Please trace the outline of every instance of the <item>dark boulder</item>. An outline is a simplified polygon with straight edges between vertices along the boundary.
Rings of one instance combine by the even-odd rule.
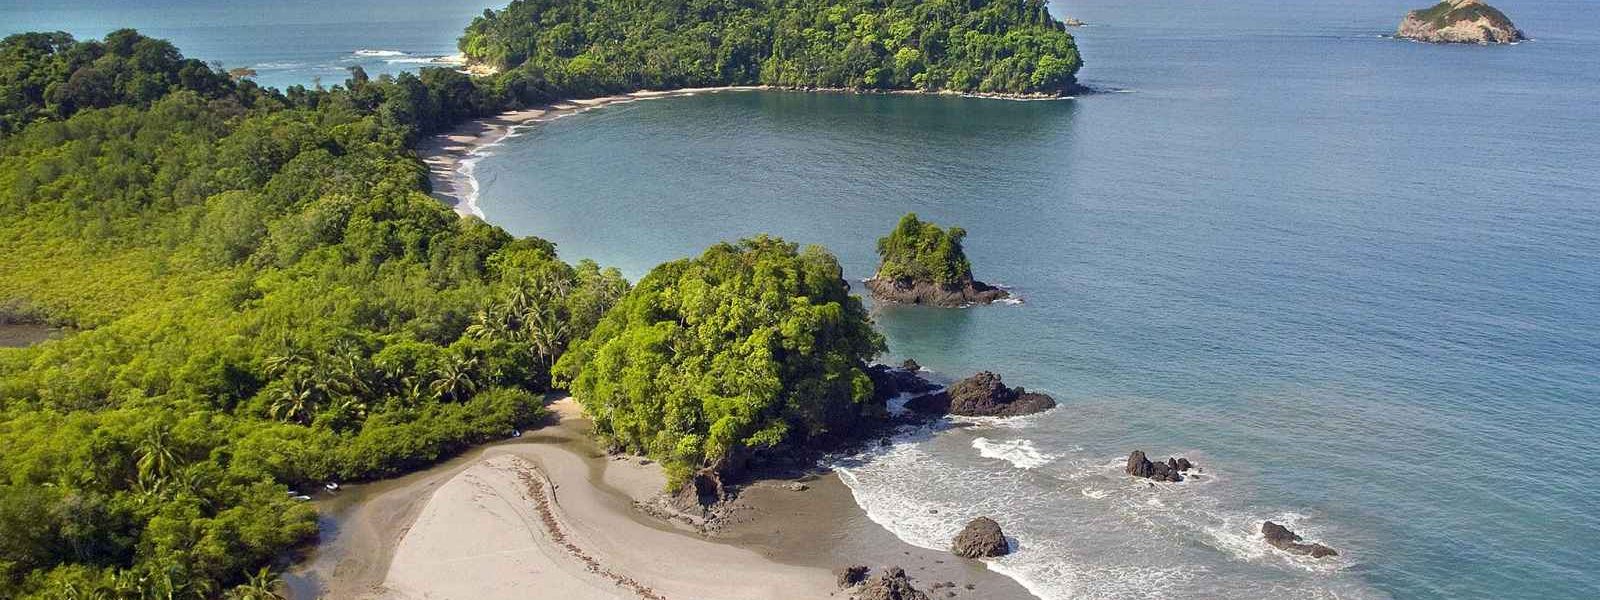
[[[922,394],[939,389],[938,385],[932,383],[917,374],[917,370],[908,368],[897,369],[884,365],[872,365],[867,368],[867,373],[874,385],[874,398],[880,401],[886,401],[901,394]]]
[[[852,598],[856,600],[929,600],[928,596],[911,585],[909,578],[901,567],[886,567],[878,574],[871,577]]]
[[[1002,556],[1009,553],[1010,547],[998,523],[987,517],[979,517],[968,524],[955,538],[952,544],[952,553],[967,558],[976,558]]]
[[[902,363],[901,368],[906,371],[914,373],[921,370],[921,365],[916,361],[912,359],[907,359]]]
[[[1267,543],[1272,546],[1288,552],[1319,558],[1338,555],[1337,551],[1320,543],[1304,543],[1302,537],[1283,526],[1267,520],[1262,526],[1262,533]]]
[[[1129,475],[1161,482],[1180,482],[1184,480],[1184,473],[1195,466],[1187,458],[1170,458],[1164,462],[1154,462],[1149,460],[1143,451],[1136,450],[1131,453],[1124,471]]]
[[[972,416],[1015,416],[1036,413],[1056,407],[1056,402],[1049,395],[1027,392],[1023,387],[1007,388],[998,374],[985,371],[957,382],[943,391],[914,398],[907,402],[907,407],[918,412]]]
[[[1009,293],[1002,289],[974,280],[948,284],[939,284],[927,281],[876,278],[867,280],[865,284],[874,299],[879,302],[923,305],[950,308],[992,303],[1009,297]]]
[[[867,580],[869,571],[869,567],[862,565],[854,565],[840,568],[835,571],[838,586],[842,589],[852,587],[861,583]]]

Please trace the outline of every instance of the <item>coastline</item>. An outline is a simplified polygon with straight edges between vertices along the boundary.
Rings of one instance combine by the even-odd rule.
[[[430,469],[388,481],[352,486],[318,503],[324,530],[322,543],[286,573],[290,599],[332,597],[383,600],[522,597],[528,589],[559,591],[562,598],[840,598],[831,569],[848,565],[901,566],[924,591],[939,582],[954,582],[957,597],[1015,599],[1033,598],[1018,583],[977,563],[944,552],[909,546],[869,519],[841,480],[831,473],[808,482],[806,491],[793,490],[784,482],[755,482],[743,490],[726,525],[710,535],[654,517],[635,507],[660,493],[665,480],[659,465],[633,458],[606,457],[586,436],[587,422],[570,399],[552,404],[560,420],[515,440],[485,446]]]
[[[568,100],[500,113],[494,116],[467,121],[446,132],[435,134],[419,142],[413,150],[427,166],[432,196],[448,205],[460,215],[484,218],[477,204],[478,184],[473,173],[477,161],[484,157],[486,150],[499,144],[522,128],[606,106],[644,100],[734,91],[751,91],[772,89],[765,86],[730,86],[725,87],[687,88],[664,91],[642,91],[590,99]]]
[[[607,106],[645,100],[689,96],[708,93],[759,91],[781,91],[873,95],[957,96],[969,98],[1017,101],[1074,100],[1078,95],[1018,94],[994,94],[973,92],[908,90],[861,90],[846,88],[809,88],[751,85],[689,88],[656,91],[646,90],[588,99],[564,100],[522,109],[508,111],[492,116],[466,121],[448,131],[432,135],[418,142],[413,150],[427,166],[431,195],[453,209],[459,216],[485,218],[478,204],[479,184],[474,173],[477,162],[486,156],[488,151],[523,128]]]

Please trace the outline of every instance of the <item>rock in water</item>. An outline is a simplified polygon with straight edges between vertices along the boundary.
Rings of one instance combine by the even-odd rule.
[[[1129,475],[1164,482],[1180,482],[1184,480],[1183,474],[1194,466],[1187,458],[1170,458],[1165,462],[1154,462],[1148,459],[1143,451],[1136,450],[1131,453],[1124,471]]]
[[[1410,11],[1400,25],[1395,36],[1399,38],[1435,43],[1508,44],[1526,39],[1505,14],[1480,0],[1445,0],[1430,8]]]
[[[969,416],[1015,416],[1036,413],[1055,407],[1057,403],[1048,395],[1028,392],[1021,387],[1007,388],[998,374],[985,371],[957,382],[944,391],[914,398],[907,402],[907,407],[920,412]]]
[[[867,368],[867,373],[874,385],[874,398],[881,401],[885,401],[900,394],[919,394],[936,390],[940,387],[928,381],[918,374],[917,370],[906,367],[896,369],[883,365],[872,365]],[[916,364],[909,360],[908,364]]]
[[[930,600],[926,594],[914,588],[904,570],[899,567],[886,567],[880,574],[872,576],[853,597],[857,600]]]
[[[1262,527],[1263,536],[1268,544],[1285,551],[1320,558],[1339,555],[1336,550],[1319,543],[1302,543],[1302,537],[1283,526],[1267,520]]]
[[[1010,547],[998,523],[987,517],[980,517],[970,522],[955,538],[952,544],[952,553],[967,558],[976,558],[1002,556],[1009,553]]]

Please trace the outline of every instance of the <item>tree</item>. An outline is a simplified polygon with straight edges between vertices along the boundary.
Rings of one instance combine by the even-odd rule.
[[[872,401],[872,385],[865,372],[865,362],[883,349],[883,339],[874,331],[860,301],[850,295],[835,257],[817,246],[800,251],[796,245],[764,236],[712,247],[699,257],[657,266],[604,317],[594,332],[563,355],[554,369],[595,422],[595,433],[612,446],[651,455],[668,464],[678,484],[690,468],[715,464],[734,453],[766,451],[785,444],[824,440],[848,433],[884,411]]]

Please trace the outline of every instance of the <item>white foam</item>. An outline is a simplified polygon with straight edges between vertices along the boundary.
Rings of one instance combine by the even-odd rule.
[[[1009,441],[993,441],[985,437],[978,437],[972,441],[972,447],[978,450],[980,455],[986,458],[1005,460],[1017,468],[1029,470],[1041,467],[1053,461],[1056,457],[1039,451],[1031,440],[1024,439]]]
[[[371,49],[360,49],[353,52],[353,55],[363,57],[393,57],[406,56],[407,53],[395,50]]]

